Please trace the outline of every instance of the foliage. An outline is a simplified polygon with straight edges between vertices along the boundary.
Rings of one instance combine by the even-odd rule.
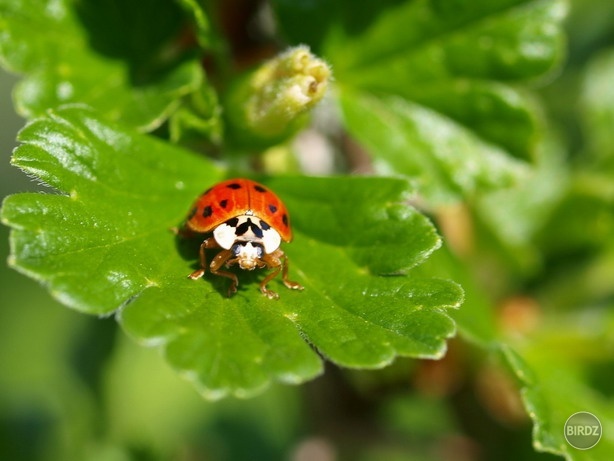
[[[96,440],[99,459],[163,459],[174,456],[183,433],[199,425],[212,435],[226,419],[241,415],[249,433],[261,432],[260,449],[242,454],[229,438],[233,459],[276,459],[301,433],[298,391],[276,383],[300,384],[323,374],[325,362],[339,366],[305,387],[310,404],[322,407],[313,419],[322,429],[340,395],[348,395],[368,409],[367,428],[375,424],[392,437],[359,442],[359,449],[334,441],[342,456],[352,459],[436,459],[454,433],[474,440],[489,459],[538,459],[548,453],[575,460],[606,459],[614,454],[612,395],[612,276],[614,272],[613,103],[614,54],[608,48],[586,62],[567,61],[562,22],[569,8],[565,0],[427,1],[310,1],[271,0],[268,11],[277,27],[259,29],[261,49],[240,21],[223,2],[169,1],[128,2],[0,0],[0,63],[23,77],[14,91],[14,107],[27,121],[10,162],[43,185],[43,192],[17,193],[3,200],[2,221],[11,228],[9,266],[40,282],[56,300],[82,313],[113,317],[136,343],[159,346],[171,367],[210,400],[232,395],[253,400],[223,402],[203,421],[193,402],[148,353],[111,334],[113,321],[65,320],[94,332],[86,345],[101,339],[117,379],[88,376],[109,414],[108,440],[98,439],[93,408],[88,410],[79,443],[45,450],[58,458],[83,458],[89,439]],[[243,175],[256,178],[277,192],[289,208],[296,239],[283,247],[290,259],[290,276],[306,288],[295,292],[274,281],[280,300],[265,299],[256,288],[263,272],[239,273],[239,293],[227,299],[227,280],[209,275],[195,282],[186,277],[197,263],[199,241],[174,235],[195,197],[220,179]],[[572,412],[593,411],[603,423],[603,438],[593,450],[575,451],[563,438],[563,425]],[[559,95],[575,95],[583,129],[576,138],[556,128],[570,122]],[[332,152],[326,178],[307,175],[322,153],[304,141],[311,135]],[[70,369],[50,379],[71,399],[70,389],[80,388]],[[100,404],[86,393],[74,393],[74,404],[86,408]],[[127,416],[121,399],[131,395],[140,411]],[[259,420],[270,406],[277,408],[283,421]],[[350,175],[359,160],[368,164],[369,177]],[[475,418],[466,407],[469,394],[479,396],[471,404],[486,414]],[[157,410],[168,416],[168,422],[139,419]],[[76,411],[65,414],[66,430],[77,428]],[[496,423],[504,448],[484,431]],[[517,444],[531,419],[534,453],[526,436]],[[53,319],[49,328],[59,333],[70,327]],[[147,392],[139,396],[141,380],[151,371]],[[6,329],[6,345],[18,344],[18,337]],[[30,352],[55,363],[54,352]],[[13,389],[16,381],[0,379],[0,388]],[[222,459],[223,455],[209,447],[207,457]],[[249,438],[235,426],[232,437]],[[407,390],[406,375],[412,375],[413,391]],[[599,47],[591,43],[581,57]],[[151,432],[141,440],[143,425]]]

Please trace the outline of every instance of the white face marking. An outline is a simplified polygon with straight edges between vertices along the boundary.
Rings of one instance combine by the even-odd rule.
[[[256,217],[246,214],[230,220],[220,225],[214,229],[213,234],[215,240],[223,249],[230,249],[236,241],[241,241],[259,243],[263,247],[266,254],[269,254],[278,249],[281,243],[281,237],[277,231]]]
[[[263,230],[262,244],[265,250],[265,254],[269,254],[273,252],[278,249],[281,243],[281,238],[278,232],[274,229],[271,226],[268,230]]]
[[[226,249],[230,249],[235,241],[237,237],[235,232],[236,228],[224,223],[214,229],[213,234],[215,240],[222,248]]]

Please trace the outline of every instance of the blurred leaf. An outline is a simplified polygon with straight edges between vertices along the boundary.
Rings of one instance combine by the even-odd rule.
[[[463,293],[456,284],[444,280],[400,275],[423,261],[441,244],[437,233],[425,217],[404,203],[409,192],[405,180],[379,178],[282,178],[267,182],[282,196],[293,213],[296,241],[286,249],[291,261],[291,275],[305,286],[305,292],[283,291],[277,303],[264,297],[250,284],[263,274],[242,273],[240,292],[232,298],[225,298],[226,280],[214,276],[196,282],[187,278],[197,257],[197,243],[174,238],[169,228],[180,223],[195,196],[223,176],[211,163],[162,142],[103,123],[90,110],[74,107],[51,112],[48,117],[31,122],[18,136],[22,144],[14,153],[13,164],[62,192],[58,194],[17,194],[4,200],[2,219],[13,228],[11,265],[46,284],[54,296],[75,309],[94,314],[108,314],[118,310],[122,325],[135,339],[152,344],[164,344],[169,362],[188,376],[207,397],[220,397],[230,393],[247,396],[263,388],[271,379],[297,383],[321,373],[321,361],[303,339],[336,364],[354,367],[383,367],[397,356],[440,357],[445,350],[445,340],[454,333],[454,324],[444,311],[460,304]]]
[[[505,188],[522,179],[522,163],[511,158],[532,159],[542,131],[538,107],[529,94],[516,85],[543,79],[560,65],[564,44],[560,24],[566,13],[566,0],[498,0],[493,2],[447,1],[415,2],[406,1],[368,2],[357,9],[344,0],[329,2],[291,2],[276,0],[273,5],[290,39],[311,42],[315,35],[308,25],[315,23],[322,24],[326,36],[316,44],[334,69],[346,128],[368,150],[380,171],[405,175],[416,179],[419,192],[433,203],[446,202],[496,188]]]
[[[277,0],[274,4],[286,32],[294,42],[311,41],[315,33],[311,24],[318,23],[326,30],[320,52],[333,66],[336,80],[343,91],[348,87],[378,94],[395,94],[457,122],[488,143],[496,145],[509,154],[523,158],[531,158],[540,129],[536,105],[526,93],[510,84],[543,78],[559,66],[564,52],[564,42],[560,24],[566,13],[566,0],[504,0],[475,2],[466,0],[419,2],[402,1],[370,2],[358,9],[345,0],[329,2],[292,2]],[[379,159],[379,151],[371,150],[373,156]],[[360,131],[349,122],[351,132]]]
[[[572,253],[571,257],[555,260],[555,270],[540,287],[539,297],[551,305],[556,306],[557,312],[579,311],[588,306],[599,306],[610,299],[614,299],[614,284],[612,284],[612,274],[614,274],[614,232],[611,232],[607,245],[602,246],[599,251],[593,251],[577,255]],[[570,250],[578,251],[577,247]]]
[[[461,309],[451,312],[451,316],[455,320],[459,334],[464,339],[488,349],[498,338],[498,334],[494,309],[488,294],[480,284],[466,262],[455,256],[448,246],[444,246],[441,250],[436,252],[422,265],[414,270],[423,277],[451,278],[461,285],[465,293],[465,298]]]
[[[539,107],[529,93],[519,88],[510,86],[504,82],[490,81],[460,77],[453,81],[424,82],[413,85],[400,86],[392,91],[422,106],[429,108],[467,128],[488,143],[498,146],[509,155],[527,160],[532,159],[535,148],[535,143],[539,136],[542,122],[539,116]]]
[[[599,55],[590,62],[585,72],[581,98],[584,131],[589,151],[601,164],[606,166],[609,172],[614,172],[614,136],[611,131],[614,124],[614,89],[612,83],[614,79],[614,49],[609,49]]]
[[[508,156],[500,148],[484,142],[473,132],[436,112],[397,96],[378,97],[345,91],[340,95],[345,121],[351,134],[376,156],[377,166],[384,171],[401,172],[416,180],[417,189],[429,199],[436,203],[453,201],[458,195],[471,196],[479,191],[508,186],[525,176],[528,171],[526,165]]]
[[[364,29],[357,33],[346,30],[334,30],[326,46],[327,54],[336,64],[336,71],[343,80],[364,87],[375,87],[396,90],[411,87],[418,89],[419,84],[436,80],[444,81],[462,77],[470,79],[511,81],[534,78],[551,70],[559,64],[563,50],[561,22],[566,12],[566,2],[559,0],[514,0],[476,1],[458,0],[457,1],[403,2],[379,12]]]
[[[189,12],[192,17],[195,27],[197,40],[201,48],[205,49],[211,47],[215,40],[215,36],[213,35],[209,19],[201,3],[197,0],[179,0],[179,2],[186,11]]]
[[[302,43],[307,44],[319,54],[323,52],[322,45],[336,28],[341,27],[350,33],[358,33],[370,24],[374,18],[387,9],[407,0],[361,0],[360,7],[356,7],[356,3],[352,0],[314,0],[306,1],[284,0],[271,0],[281,31],[291,43],[296,44]]]
[[[69,102],[87,103],[110,118],[146,131],[156,128],[175,110],[181,97],[194,91],[201,85],[202,73],[199,63],[179,41],[184,21],[181,8],[173,2],[162,0],[148,0],[139,3],[110,0],[103,1],[87,0],[82,1],[60,0],[53,2],[38,0],[0,0],[0,59],[7,68],[27,76],[15,90],[16,107],[22,115],[29,118],[42,115],[45,110]]]
[[[475,204],[476,213],[513,261],[525,269],[530,269],[540,264],[539,255],[540,249],[535,243],[536,237],[543,229],[568,192],[570,180],[570,168],[565,162],[563,147],[557,142],[549,140],[540,144],[536,155],[535,168],[530,175],[510,188],[497,190],[479,197]]]
[[[193,140],[201,145],[206,140],[211,145],[217,147],[221,145],[223,137],[223,123],[221,117],[222,109],[219,103],[217,95],[213,88],[207,85],[202,85],[197,91],[185,97],[182,106],[170,116],[169,122],[170,138],[172,142],[184,142]]]
[[[536,107],[527,95],[508,84],[539,78],[559,65],[563,54],[563,42],[560,24],[565,14],[565,1],[558,0],[477,2],[460,1],[407,2],[382,11],[364,31],[357,35],[342,30],[332,35],[324,54],[333,64],[336,77],[342,85],[373,91],[397,94],[413,102],[431,109],[465,126],[485,141],[499,146],[510,154],[525,158],[531,158],[539,128],[536,118]]]
[[[605,171],[598,171],[584,172],[576,171],[565,193],[553,211],[546,224],[540,231],[538,236],[542,251],[547,253],[568,256],[578,255],[583,252],[592,252],[612,242],[614,235],[614,183],[610,174]]]
[[[502,346],[502,351],[508,363],[522,384],[521,393],[528,413],[534,423],[534,445],[537,450],[561,455],[572,461],[597,460],[607,459],[614,451],[614,439],[611,434],[614,427],[614,409],[611,392],[598,389],[590,384],[590,370],[596,367],[612,367],[614,323],[610,315],[611,308],[589,311],[564,318],[550,319],[548,324],[529,342],[515,346],[516,352],[510,346]],[[578,411],[588,411],[596,415],[602,424],[603,436],[597,445],[589,450],[582,451],[571,447],[564,438],[564,426],[566,419]]]

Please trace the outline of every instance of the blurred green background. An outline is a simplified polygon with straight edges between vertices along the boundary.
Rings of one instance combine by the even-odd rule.
[[[535,453],[531,446],[531,424],[525,417],[513,418],[515,402],[491,402],[490,406],[466,384],[459,384],[448,374],[455,368],[404,360],[380,372],[347,372],[328,367],[325,376],[301,387],[275,385],[259,397],[246,401],[230,399],[220,402],[207,402],[200,397],[191,385],[168,368],[157,350],[139,347],[119,331],[113,318],[100,319],[84,316],[62,306],[36,283],[0,263],[0,460],[265,460],[288,459],[297,461],[368,460],[445,460],[500,459],[562,459],[551,455]],[[577,110],[582,68],[601,51],[614,46],[614,6],[612,2],[575,0],[567,25],[570,41],[569,60],[559,78],[540,91],[548,113],[573,156],[582,152],[583,141]],[[16,134],[23,123],[12,107],[10,92],[17,79],[0,70],[0,115],[1,195],[38,189],[38,185],[8,165]],[[8,229],[0,225],[0,260],[8,256]],[[450,350],[463,352],[466,360],[482,361],[456,341]],[[429,387],[428,383],[458,385],[453,391]],[[498,379],[497,369],[486,369],[484,378],[490,381]],[[511,406],[498,415],[493,408]]]

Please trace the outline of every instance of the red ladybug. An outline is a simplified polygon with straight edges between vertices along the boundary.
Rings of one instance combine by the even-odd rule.
[[[266,296],[272,299],[278,298],[278,294],[266,288],[267,284],[281,272],[284,285],[291,289],[304,289],[301,285],[288,279],[288,258],[280,248],[281,241],[291,242],[292,234],[287,209],[280,199],[271,191],[263,185],[248,179],[239,178],[220,182],[204,192],[195,202],[179,234],[189,236],[196,234],[212,234],[200,244],[200,268],[188,276],[195,280],[203,276],[208,266],[211,273],[229,278],[231,282],[228,292],[229,297],[237,291],[238,279],[234,273],[222,270],[224,266],[229,267],[237,263],[241,269],[269,268],[273,269],[260,284],[260,291]],[[207,267],[206,249],[222,248]]]

